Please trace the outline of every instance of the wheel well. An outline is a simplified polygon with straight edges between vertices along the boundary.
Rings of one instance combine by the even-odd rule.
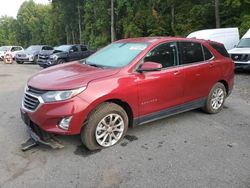
[[[227,95],[229,91],[228,84],[225,80],[219,80],[218,82],[222,83],[225,87],[227,93]]]
[[[119,99],[110,99],[112,100],[108,100],[104,102],[111,102],[116,104],[122,107],[126,112],[128,116],[129,122],[129,127],[132,127],[133,123],[133,113],[131,108],[128,103],[125,102]]]

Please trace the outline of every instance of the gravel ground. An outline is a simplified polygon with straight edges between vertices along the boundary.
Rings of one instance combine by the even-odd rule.
[[[59,150],[53,150],[40,146],[26,152],[20,151],[20,144],[27,139],[24,123],[20,119],[19,110],[24,86],[30,76],[41,69],[36,65],[22,64],[5,65],[0,62],[0,162],[0,188],[19,187],[65,188],[72,187],[149,187],[188,187],[192,188],[199,187],[250,188],[250,73],[237,73],[235,77],[235,87],[232,94],[227,100],[221,113],[214,115],[209,115],[196,110],[177,115],[129,130],[127,135],[121,143],[111,148],[100,151],[90,152],[83,147],[78,136],[58,136],[66,147]]]

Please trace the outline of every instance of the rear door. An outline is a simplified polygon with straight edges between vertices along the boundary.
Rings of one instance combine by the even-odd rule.
[[[182,71],[182,68],[178,67],[177,46],[175,42],[168,42],[170,43],[165,43],[158,46],[151,51],[144,57],[143,62],[151,61],[152,62],[156,62],[162,64],[163,68],[159,71],[154,71],[148,72],[138,73],[138,85],[139,91],[138,89],[139,103],[139,115],[141,116],[145,115],[172,107],[178,105],[182,103],[183,91],[183,87],[184,75]]]
[[[178,48],[179,54],[180,64],[183,68],[183,70],[185,73],[184,96],[184,98],[183,96],[184,102],[188,102],[207,97],[209,91],[212,83],[211,84],[211,79],[210,75],[213,70],[213,56],[209,50],[201,44],[197,42],[181,41],[182,42],[178,42]],[[206,52],[206,58],[204,52]]]

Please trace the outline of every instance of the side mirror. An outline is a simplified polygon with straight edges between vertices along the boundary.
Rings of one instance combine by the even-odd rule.
[[[74,51],[75,50],[71,49],[70,48],[69,53],[73,53]]]
[[[142,72],[155,71],[160,71],[162,69],[162,65],[160,63],[152,62],[145,62],[140,66],[141,67],[137,69],[138,72]]]

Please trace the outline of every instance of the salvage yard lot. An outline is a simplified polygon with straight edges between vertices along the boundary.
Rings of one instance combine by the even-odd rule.
[[[215,115],[209,115],[197,110],[184,113],[128,130],[127,135],[121,143],[111,148],[100,151],[88,152],[81,144],[79,136],[57,136],[66,147],[57,151],[44,147],[37,147],[24,153],[20,149],[20,144],[28,138],[25,130],[25,126],[20,117],[19,112],[24,87],[28,77],[42,69],[36,65],[27,64],[21,65],[5,65],[0,61],[0,163],[0,187],[69,187],[179,187],[236,187],[245,188],[250,187],[250,73],[237,73],[235,77],[235,86],[232,94],[226,101],[223,111]]]

